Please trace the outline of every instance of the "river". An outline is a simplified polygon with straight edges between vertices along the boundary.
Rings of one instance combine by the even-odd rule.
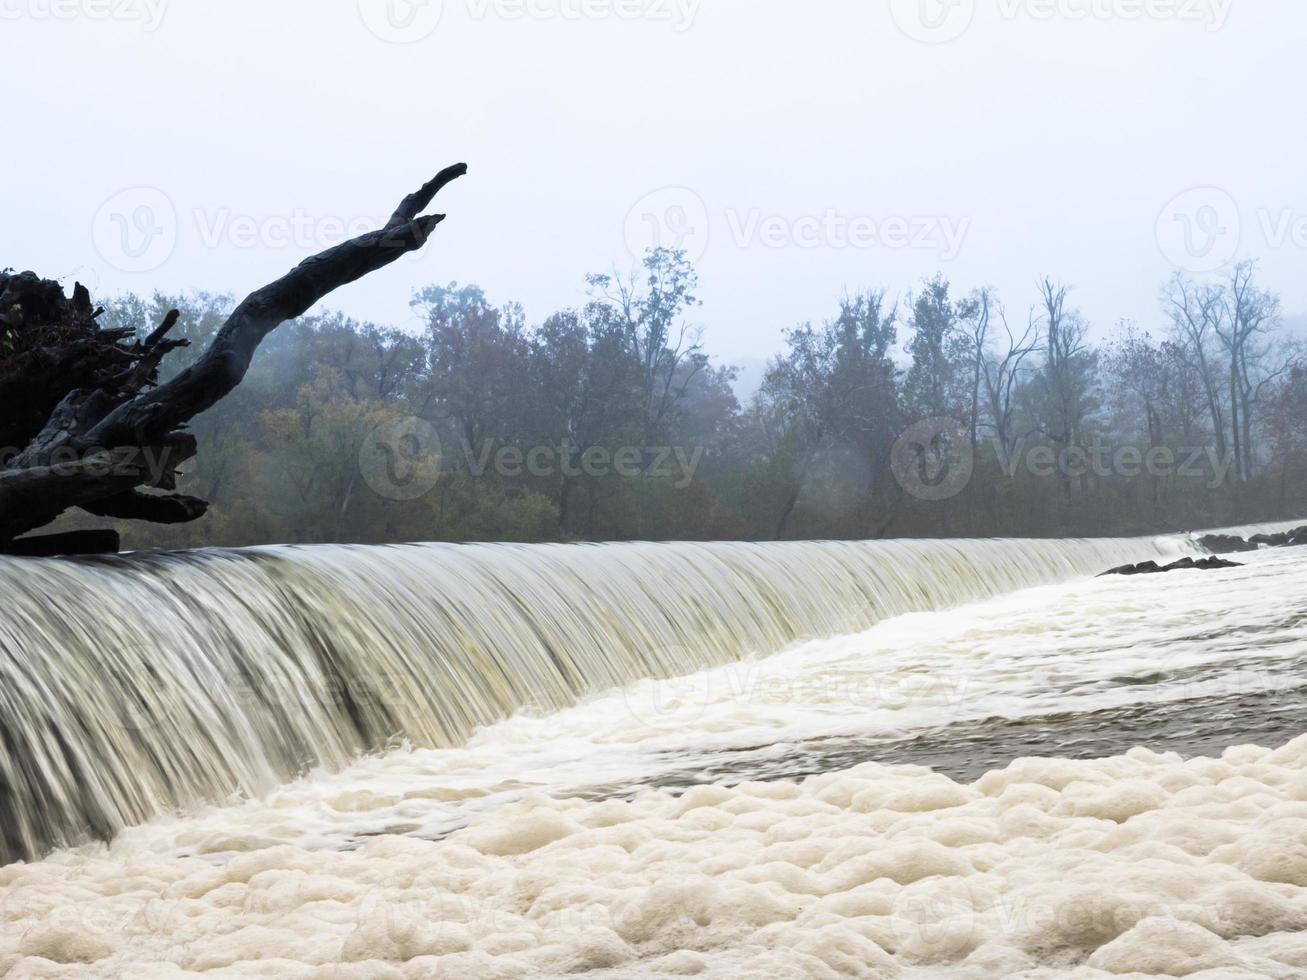
[[[1197,553],[1188,535],[1113,541],[894,542],[859,544],[282,548],[70,562],[0,562],[11,614],[1,627],[4,754],[0,758],[7,867],[0,868],[0,971],[15,977],[524,977],[528,976],[927,977],[1174,975],[1175,961],[1221,976],[1300,976],[1307,961],[1307,671],[1307,555],[1293,548],[1240,555],[1237,570],[1094,578],[1112,564]]]

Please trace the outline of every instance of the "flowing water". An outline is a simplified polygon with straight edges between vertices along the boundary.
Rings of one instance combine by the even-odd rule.
[[[704,545],[315,547],[133,556],[81,562],[0,560],[0,590],[7,612],[0,626],[0,823],[4,828],[0,862],[116,831],[163,812],[268,789],[313,768],[339,769],[361,754],[404,740],[418,747],[456,746],[480,726],[502,720],[518,709],[558,710],[580,698],[646,678],[668,678],[779,651],[796,640],[855,633],[890,616],[952,606],[1145,558],[1171,558],[1194,551],[1185,539],[1131,541],[999,541]]]
[[[776,826],[799,824],[847,786],[897,780],[882,793],[972,793],[967,784],[1022,757],[1099,760],[1142,744],[1192,757],[1249,741],[1275,748],[1307,731],[1307,556],[1293,548],[1236,557],[1246,568],[1141,578],[1092,578],[1111,565],[1199,553],[1189,535],[1124,540],[671,545],[286,548],[73,561],[0,561],[7,616],[0,625],[0,858],[32,857],[99,837],[113,839],[0,871],[0,919],[16,925],[0,938],[0,975],[132,976],[387,976],[399,976],[646,975],[694,972],[754,976],[742,949],[762,957],[777,887],[751,897],[731,916],[662,932],[611,885],[586,893],[622,856],[592,840],[599,866],[532,864],[587,833],[637,835],[618,842],[632,856],[661,839],[652,862],[622,872],[623,888],[658,892],[670,908],[708,900],[672,885],[695,844],[666,819],[745,805]],[[829,973],[888,977],[932,958],[878,935],[875,942],[904,959]],[[760,960],[756,975],[825,976],[830,954],[812,961]],[[1118,777],[1102,768],[1046,784],[1065,794]],[[529,926],[549,953],[533,961],[514,945]],[[865,819],[842,828],[828,847],[843,853],[866,828]],[[452,944],[425,931],[430,919],[463,921]],[[732,909],[730,873],[715,873],[711,901]],[[542,912],[518,894],[528,880],[555,897]],[[1260,756],[1244,778],[1283,785]],[[835,898],[851,887],[844,881],[799,887]],[[722,869],[739,842],[722,832]],[[972,976],[1011,975],[1014,959]],[[820,929],[780,945],[802,948]],[[293,892],[272,900],[259,885]],[[239,886],[237,904],[216,897]]]

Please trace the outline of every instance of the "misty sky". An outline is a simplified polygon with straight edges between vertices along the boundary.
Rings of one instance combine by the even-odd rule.
[[[992,283],[1016,320],[1024,317],[1042,273],[1074,283],[1076,303],[1103,332],[1122,316],[1159,326],[1158,290],[1178,262],[1202,273],[1236,257],[1260,257],[1264,283],[1282,293],[1288,314],[1307,311],[1307,191],[1302,176],[1307,136],[1298,117],[1307,5],[1284,0],[497,0],[222,0],[0,0],[0,62],[7,94],[2,265],[89,284],[95,294],[191,288],[244,294],[322,247],[384,219],[401,197],[445,164],[466,159],[472,172],[439,199],[450,217],[428,249],[332,296],[329,303],[363,319],[412,326],[411,290],[432,282],[477,282],[494,301],[521,300],[532,320],[585,300],[584,273],[624,267],[650,242],[687,247],[699,262],[708,348],[729,358],[760,358],[777,350],[783,328],[831,314],[842,291],[883,286],[898,296],[941,269],[961,290]]]

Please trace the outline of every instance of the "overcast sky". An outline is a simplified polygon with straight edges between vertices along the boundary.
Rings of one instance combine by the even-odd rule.
[[[445,164],[466,159],[472,173],[439,198],[450,217],[427,250],[332,296],[329,303],[363,319],[413,325],[409,294],[428,282],[477,282],[495,300],[520,300],[533,320],[585,299],[584,273],[626,267],[653,241],[690,249],[703,277],[701,320],[710,349],[729,358],[762,358],[777,349],[783,328],[829,315],[842,291],[880,286],[899,296],[940,270],[962,290],[989,283],[1021,318],[1043,273],[1074,283],[1076,302],[1102,331],[1123,317],[1159,325],[1158,289],[1179,263],[1203,274],[1234,258],[1256,257],[1291,314],[1307,310],[1307,199],[1301,118],[1307,5],[1289,0],[443,0],[221,0],[0,0],[0,68],[6,84],[5,153],[0,263],[90,285],[94,293],[189,289],[244,294],[317,250],[386,217],[400,198]]]

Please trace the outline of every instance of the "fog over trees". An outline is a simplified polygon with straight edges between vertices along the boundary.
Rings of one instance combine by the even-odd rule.
[[[1093,328],[1079,312],[1071,280],[1032,277],[1028,296],[1000,296],[991,288],[936,278],[912,285],[886,284],[838,298],[788,331],[758,390],[739,400],[734,368],[709,356],[702,343],[696,271],[681,252],[652,250],[635,273],[589,275],[587,303],[531,322],[519,305],[470,285],[429,286],[412,298],[424,328],[416,332],[320,312],[288,323],[266,340],[242,386],[192,424],[202,450],[177,487],[213,503],[203,521],[174,527],[122,526],[127,547],[235,545],[265,542],[444,540],[787,539],[925,536],[1049,536],[1142,533],[1302,515],[1307,511],[1307,361],[1280,324],[1280,305],[1251,262],[1202,280],[1180,275],[1162,286],[1155,320]],[[234,304],[228,296],[120,296],[100,322],[147,335],[174,306],[182,312],[173,336],[193,341],[166,361],[164,381],[204,349]]]

